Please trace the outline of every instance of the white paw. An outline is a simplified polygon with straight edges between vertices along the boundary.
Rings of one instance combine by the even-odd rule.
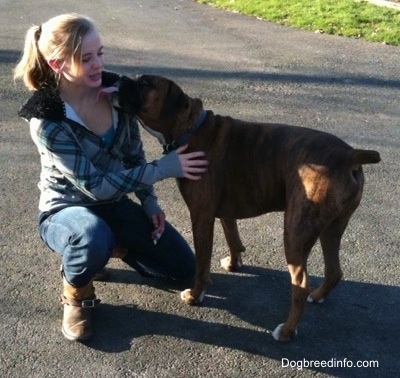
[[[220,263],[221,267],[227,270],[230,265],[230,257],[226,257],[222,259],[221,258]]]
[[[307,299],[307,302],[312,303],[316,303],[320,304],[324,302],[325,300],[326,299],[322,298],[321,299],[317,301],[313,301],[315,300],[309,295]]]
[[[230,270],[232,269],[231,264],[231,257],[229,256],[220,260],[220,266],[226,270]],[[235,269],[239,269],[242,267],[242,263],[239,259],[236,264],[233,268]]]
[[[281,330],[283,327],[284,323],[280,324],[279,324],[272,333],[273,338],[277,341],[282,341],[280,335],[281,337]],[[297,328],[295,331],[295,336],[297,336]]]
[[[272,333],[273,338],[277,341],[279,341],[280,337],[280,332],[283,326],[283,322],[282,324],[278,325]]]
[[[190,289],[185,289],[187,290],[181,291],[180,296],[181,300],[184,301],[185,301],[186,293],[190,294]]]
[[[191,296],[191,289],[186,289],[180,293],[180,297],[182,301],[186,302],[186,298],[187,296]],[[205,296],[206,291],[204,290],[200,295],[196,301],[195,300],[195,304],[201,304]]]

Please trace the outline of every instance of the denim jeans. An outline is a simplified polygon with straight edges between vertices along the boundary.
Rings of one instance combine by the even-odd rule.
[[[39,217],[39,231],[42,239],[50,249],[61,254],[65,279],[75,287],[82,287],[89,283],[96,273],[107,264],[113,249],[117,245],[128,249],[128,255],[129,265],[135,268],[142,275],[161,277],[177,280],[193,278],[195,271],[195,260],[193,251],[188,244],[172,225],[166,222],[164,233],[155,246],[150,236],[153,226],[141,206],[126,196],[125,198],[117,202],[87,207],[73,206],[65,208],[53,214],[41,213]]]

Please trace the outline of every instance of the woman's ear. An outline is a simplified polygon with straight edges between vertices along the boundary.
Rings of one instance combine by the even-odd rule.
[[[49,66],[53,69],[54,72],[59,73],[61,72],[62,66],[58,60],[54,59],[49,59],[48,62]]]

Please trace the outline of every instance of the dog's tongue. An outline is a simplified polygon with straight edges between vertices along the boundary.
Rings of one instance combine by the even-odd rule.
[[[104,96],[118,91],[118,87],[112,86],[110,87],[102,88],[98,90],[96,101],[98,101]]]

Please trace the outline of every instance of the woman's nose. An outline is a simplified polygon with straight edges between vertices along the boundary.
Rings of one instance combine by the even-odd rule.
[[[96,68],[98,67],[102,67],[104,64],[104,60],[103,56],[97,56],[94,61],[93,64]]]

